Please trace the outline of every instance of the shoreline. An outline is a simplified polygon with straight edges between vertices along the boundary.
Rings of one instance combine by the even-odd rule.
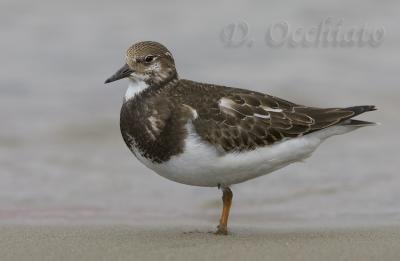
[[[396,260],[400,255],[400,226],[384,226],[349,228],[339,228],[285,229],[277,228],[271,229],[236,227],[229,236],[218,236],[209,232],[209,227],[203,227],[199,230],[192,231],[187,226],[180,228],[176,227],[121,225],[0,225],[0,246],[1,260],[149,260],[268,260],[383,260]]]

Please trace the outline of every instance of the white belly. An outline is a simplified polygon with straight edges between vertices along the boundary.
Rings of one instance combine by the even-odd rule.
[[[212,187],[220,185],[225,186],[240,183],[253,178],[270,173],[291,163],[302,160],[310,156],[323,140],[333,135],[346,133],[356,128],[345,126],[335,126],[310,134],[300,137],[291,139],[269,146],[246,152],[240,152],[224,154],[219,153],[212,145],[206,143],[193,131],[191,126],[188,126],[189,134],[185,143],[184,153],[174,156],[167,162],[159,164],[150,161],[142,157],[138,151],[134,152],[137,158],[148,167],[160,175],[166,178],[179,183],[190,185]]]

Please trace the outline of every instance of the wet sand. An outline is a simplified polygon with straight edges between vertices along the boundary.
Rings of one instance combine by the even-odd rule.
[[[148,227],[105,225],[97,226],[84,225],[66,226],[35,226],[20,225],[6,226],[2,225],[0,229],[0,246],[1,260],[32,260],[135,260],[227,260],[329,260],[397,260],[400,256],[400,227],[383,226],[385,227],[341,229],[262,229],[236,228],[232,234],[227,236],[216,236],[205,229],[198,231],[191,231],[187,228],[165,227]]]

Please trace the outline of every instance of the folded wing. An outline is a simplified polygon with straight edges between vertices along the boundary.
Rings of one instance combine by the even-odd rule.
[[[218,99],[209,99],[208,102],[213,102],[213,104],[204,104],[200,107],[199,116],[194,122],[197,132],[205,139],[225,152],[234,151],[252,150],[258,147],[269,145],[287,139],[297,137],[341,123],[363,112],[376,109],[374,106],[358,106],[346,108],[319,108],[302,106],[276,97],[253,92],[248,92],[244,90],[237,90],[233,92],[226,93]]]

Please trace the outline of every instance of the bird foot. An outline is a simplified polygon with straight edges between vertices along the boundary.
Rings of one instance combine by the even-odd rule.
[[[217,228],[217,232],[216,230],[215,235],[228,235],[228,232],[227,227],[219,226]]]

